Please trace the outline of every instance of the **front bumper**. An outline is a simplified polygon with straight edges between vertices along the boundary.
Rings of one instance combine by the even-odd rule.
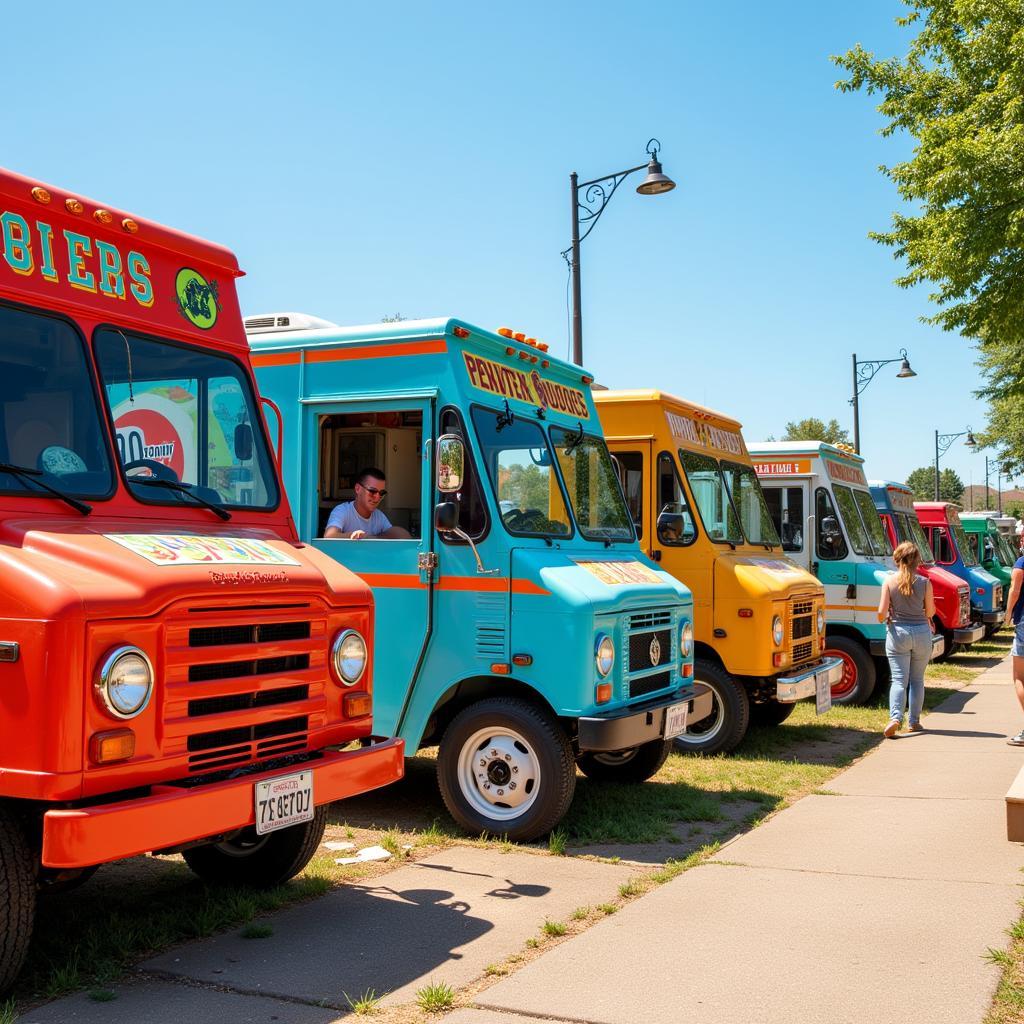
[[[694,724],[709,716],[712,711],[712,691],[705,684],[697,683],[692,687],[638,706],[634,705],[616,709],[603,715],[578,718],[578,744],[580,751],[612,752],[629,749],[664,737],[666,709],[687,700],[690,704],[687,717],[688,724]]]
[[[959,644],[971,644],[981,639],[984,634],[984,625],[980,624],[976,624],[971,626],[953,630],[952,633],[953,642]]]
[[[404,740],[392,737],[355,750],[327,751],[320,757],[286,769],[274,769],[189,789],[167,784],[152,786],[148,795],[139,798],[78,808],[48,810],[43,817],[42,864],[47,867],[65,869],[90,866],[156,850],[178,847],[209,837],[228,834],[255,824],[254,785],[260,781],[307,768],[312,768],[314,803],[318,806],[360,794],[399,780],[404,774]]]
[[[945,648],[945,639],[941,633],[934,633],[932,636],[932,648],[929,661],[935,660],[941,656]]]
[[[992,625],[1003,622],[1004,617],[1004,613],[998,610],[984,612],[974,612],[972,617],[974,622],[980,622],[986,625]]]
[[[802,699],[816,695],[818,679],[823,677],[829,688],[842,679],[843,664],[840,658],[824,658],[815,664],[796,673],[776,679],[776,692],[775,699],[780,703],[792,703]]]

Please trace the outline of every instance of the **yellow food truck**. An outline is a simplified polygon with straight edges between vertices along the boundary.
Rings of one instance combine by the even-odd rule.
[[[711,687],[715,697],[713,713],[675,741],[681,750],[705,753],[730,751],[742,740],[751,719],[762,724],[778,724],[787,719],[798,699],[815,696],[819,714],[831,705],[831,687],[842,675],[841,661],[823,656],[825,636],[824,588],[816,578],[785,556],[736,420],[656,390],[599,390],[593,394],[643,551],[692,590],[694,602],[695,678]]]

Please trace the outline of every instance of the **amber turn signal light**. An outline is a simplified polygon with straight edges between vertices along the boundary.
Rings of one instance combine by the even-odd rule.
[[[89,745],[90,757],[95,764],[104,764],[127,760],[134,756],[135,748],[135,733],[130,729],[124,728],[92,734]]]
[[[370,714],[372,709],[372,700],[370,694],[360,691],[345,693],[343,704],[343,712],[346,718],[353,718],[362,717]]]
[[[685,678],[692,678],[694,674],[694,666],[692,662],[683,665],[682,670],[682,676]]]
[[[600,704],[606,703],[610,701],[612,697],[612,684],[605,682],[597,685],[595,693],[595,703]]]
[[[774,667],[781,667],[783,663],[784,656],[781,652],[773,654],[772,662]]]
[[[465,339],[469,337],[470,333],[468,329],[460,326],[455,326],[453,329],[454,336],[461,339]]]
[[[749,608],[740,608],[738,611],[738,616],[741,618],[753,618],[753,610]]]
[[[511,668],[508,663],[493,663],[489,666],[493,674],[504,675],[510,674]]]

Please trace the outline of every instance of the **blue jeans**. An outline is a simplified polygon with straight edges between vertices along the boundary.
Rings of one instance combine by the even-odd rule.
[[[909,723],[913,725],[919,722],[924,700],[924,675],[932,652],[932,633],[928,623],[891,624],[887,626],[886,650],[891,672],[890,703],[890,720],[902,721],[909,686]]]

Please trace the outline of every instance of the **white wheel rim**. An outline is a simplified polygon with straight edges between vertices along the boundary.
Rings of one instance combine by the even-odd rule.
[[[475,812],[485,817],[504,822],[521,816],[534,804],[540,791],[541,777],[540,764],[535,752],[522,735],[505,725],[476,730],[463,744],[458,757],[458,782],[461,794]]]
[[[709,723],[707,728],[699,732],[688,731],[675,739],[676,744],[691,745],[701,745],[716,737],[723,727],[725,722],[725,706],[720,694],[715,685],[706,680],[695,679],[699,682],[703,682],[711,688],[713,707],[712,715],[698,723],[699,727]]]

